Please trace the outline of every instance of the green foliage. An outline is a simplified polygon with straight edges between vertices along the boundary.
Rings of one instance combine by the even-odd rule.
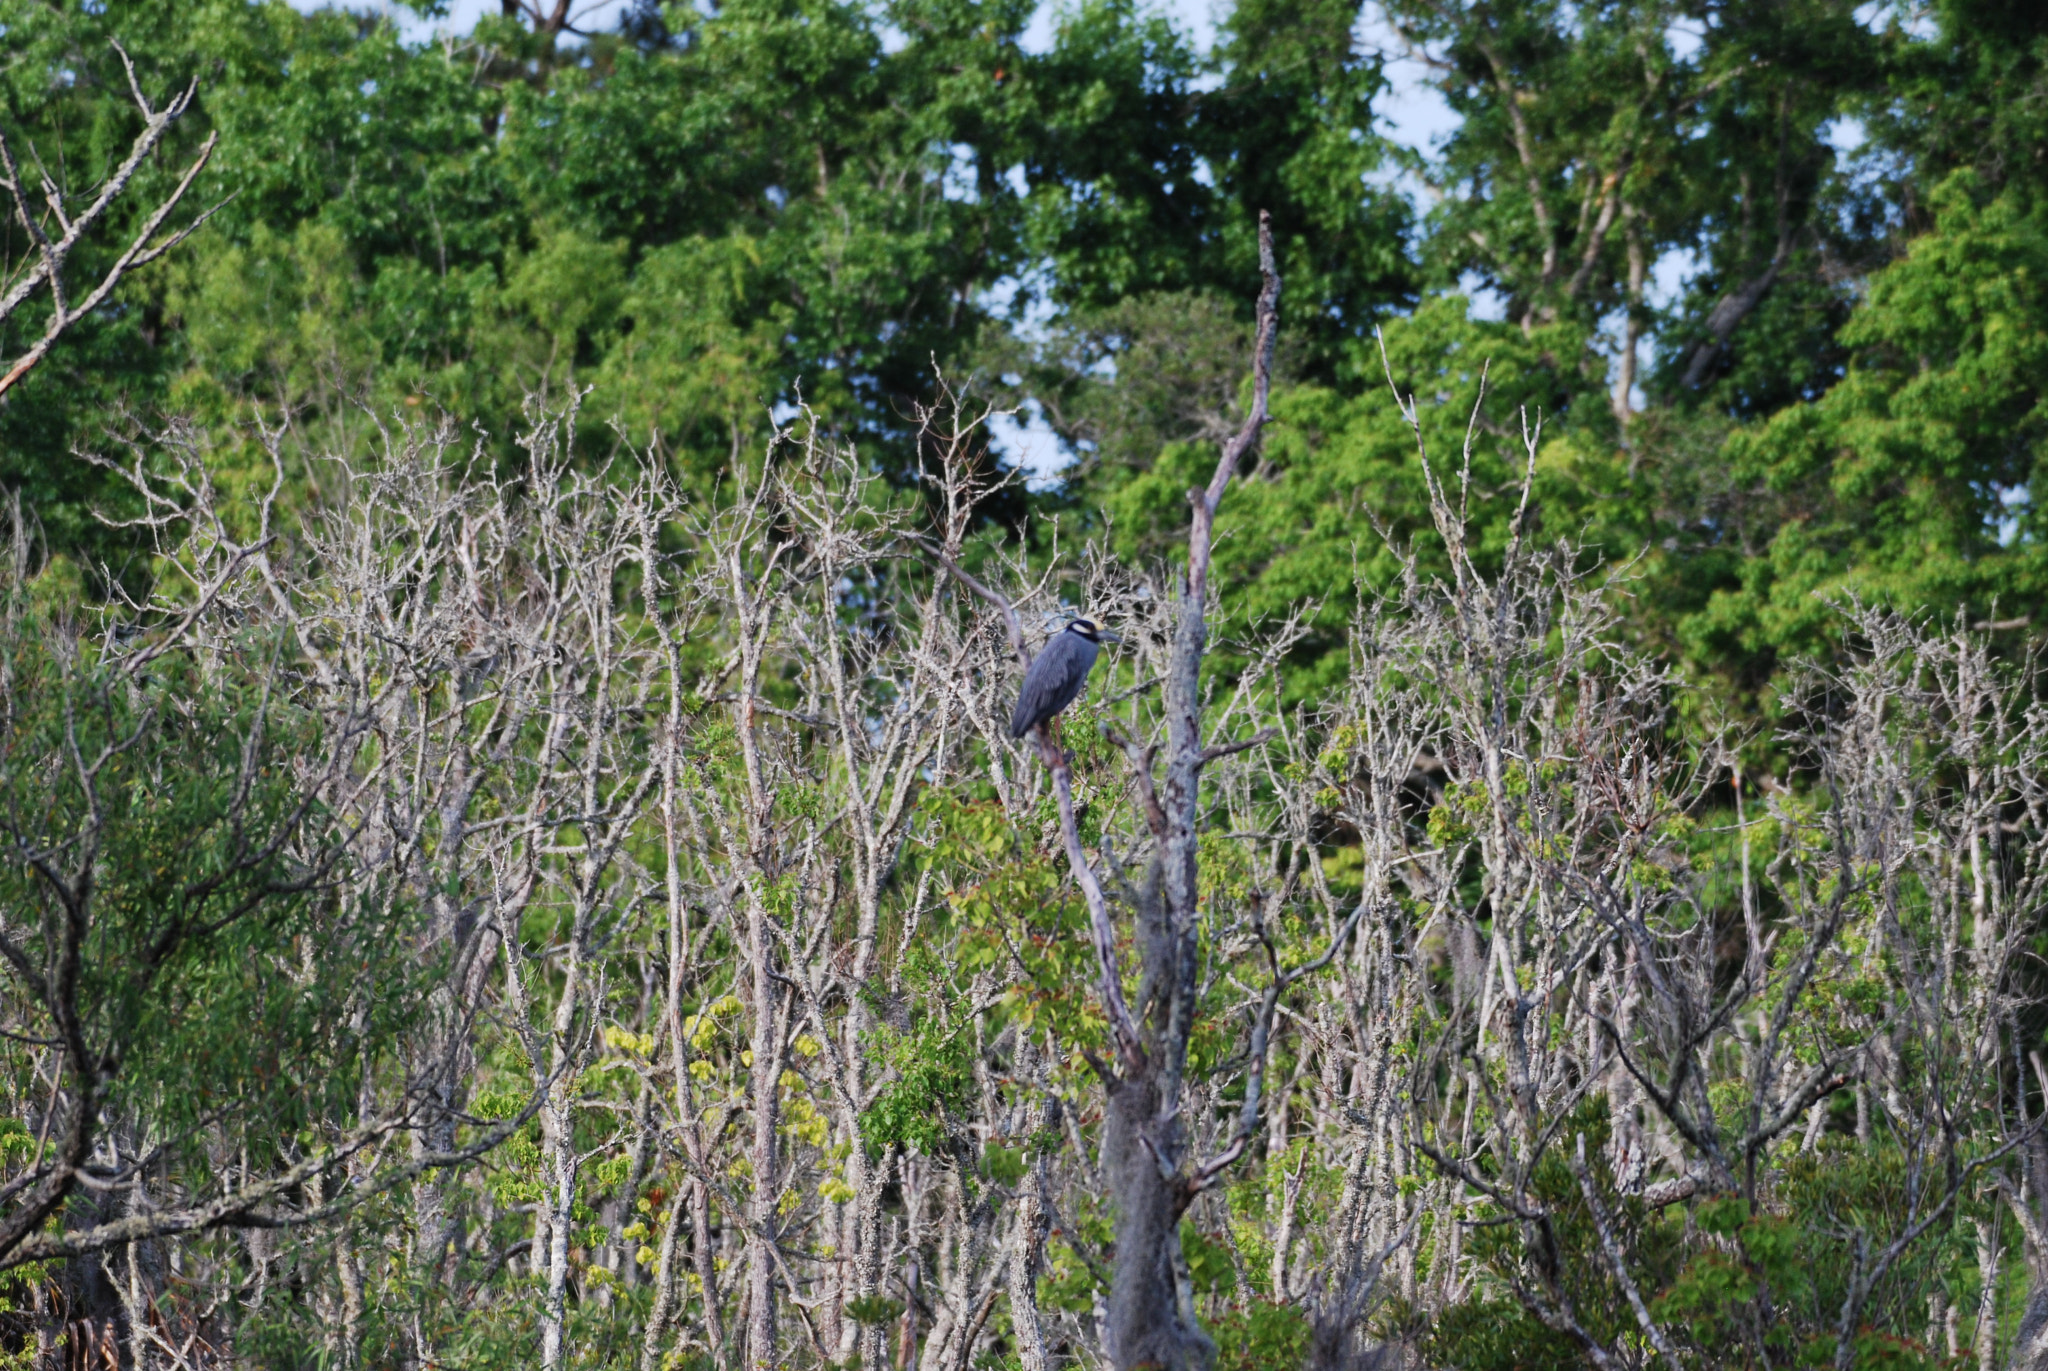
[[[1046,1270],[1039,1280],[1038,1298],[1046,1308],[1075,1313],[1090,1311],[1097,1300],[1108,1294],[1103,1268],[1082,1258],[1083,1247],[1098,1254],[1106,1250],[1112,1238],[1113,1225],[1090,1200],[1090,1206],[1073,1217],[1078,1229],[1061,1235],[1061,1240],[1048,1245]]]
[[[1453,1305],[1435,1317],[1430,1327],[1425,1354],[1431,1364],[1488,1371],[1575,1371],[1581,1365],[1580,1350],[1567,1336],[1551,1330],[1519,1303],[1503,1296],[1489,1294]]]
[[[15,1330],[32,1319],[36,1304],[36,1287],[47,1282],[50,1274],[46,1263],[30,1263],[0,1274],[0,1331],[0,1367],[0,1371],[39,1371],[37,1348],[34,1339],[20,1336]]]
[[[1859,1234],[1896,1231],[1909,1220],[1903,1158],[1890,1148],[1857,1149],[1827,1142],[1818,1153],[1789,1153],[1770,1200],[1756,1207],[1734,1195],[1699,1200],[1686,1212],[1644,1215],[1633,1200],[1614,1194],[1597,1166],[1606,1206],[1619,1218],[1630,1273],[1654,1318],[1681,1350],[1686,1365],[1703,1367],[1828,1366],[1834,1361],[1836,1320],[1853,1274],[1870,1258],[1856,1247]],[[1855,1365],[1933,1368],[1945,1359],[1923,1341],[1929,1297],[1974,1309],[1978,1296],[1969,1216],[1956,1214],[1912,1248],[1883,1276],[1855,1338]],[[1507,1294],[1504,1284],[1485,1289],[1436,1317],[1426,1343],[1431,1364],[1464,1367],[1574,1367],[1580,1365],[1578,1346]],[[1585,1207],[1561,1162],[1550,1161],[1539,1174],[1538,1194],[1552,1209],[1559,1246],[1556,1256],[1582,1322],[1611,1346],[1632,1336],[1633,1316],[1612,1280]],[[1514,1276],[1526,1248],[1511,1224],[1475,1232],[1473,1248],[1504,1281]]]
[[[874,1103],[861,1114],[862,1137],[872,1154],[890,1146],[913,1149],[931,1158],[948,1153],[953,1123],[963,1116],[970,1085],[966,1047],[960,1032],[928,1018],[909,1034],[898,1034],[886,1028],[878,1028],[876,1047],[894,1074]]]
[[[2038,601],[2045,587],[2042,532],[2029,494],[2048,427],[2041,377],[2048,359],[2048,230],[2015,193],[1989,200],[1973,175],[1961,173],[1929,194],[1935,222],[1902,259],[1871,278],[1865,302],[1839,335],[1853,355],[1846,376],[1823,397],[1732,435],[1728,451],[1739,479],[1754,483],[1777,504],[1777,519],[1758,558],[1743,564],[1741,586],[1721,593],[1686,630],[1700,654],[1730,659],[1819,650],[1833,623],[1828,601],[1846,596],[1974,616]]]
[[[316,724],[268,687],[275,648],[258,640],[235,646],[209,669],[174,653],[133,675],[16,600],[0,630],[0,810],[9,816],[8,858],[0,864],[0,898],[41,931],[40,965],[58,964],[60,896],[45,872],[92,853],[89,934],[76,994],[81,1033],[106,1062],[100,1097],[112,1114],[146,1117],[191,1150],[182,1159],[206,1170],[206,1136],[224,1128],[247,1166],[267,1166],[352,1116],[364,1072],[378,1069],[384,1045],[418,1013],[427,971],[406,949],[413,913],[397,901],[336,908],[318,878],[319,807],[296,784],[296,762],[318,752]]]
[[[927,392],[929,363],[989,369],[1037,400],[1082,461],[1044,504],[1107,520],[1123,551],[1171,556],[1189,484],[1240,403],[1255,214],[1271,210],[1290,304],[1275,417],[1257,475],[1227,505],[1219,566],[1247,623],[1318,606],[1289,684],[1305,698],[1332,678],[1355,600],[1396,574],[1380,528],[1433,554],[1408,436],[1382,391],[1372,326],[1413,308],[1387,335],[1397,384],[1416,393],[1436,452],[1456,452],[1486,363],[1494,396],[1474,453],[1477,526],[1489,547],[1505,539],[1520,406],[1546,421],[1537,517],[1617,560],[1650,548],[1632,604],[1643,635],[1748,694],[1827,636],[1825,594],[1845,590],[1980,616],[2041,595],[2033,482],[2040,179],[2028,149],[2048,34],[2001,0],[1941,6],[1935,33],[1858,20],[1849,0],[1739,5],[1683,46],[1689,6],[1640,0],[1585,21],[1556,0],[1525,0],[1468,14],[1403,2],[1388,17],[1441,55],[1440,90],[1462,122],[1431,157],[1398,154],[1376,132],[1380,62],[1353,37],[1351,9],[1304,0],[1244,0],[1206,57],[1167,19],[1122,0],[1093,0],[1060,14],[1049,51],[1025,51],[1022,0],[904,0],[878,7],[758,0],[701,14],[642,5],[626,28],[576,49],[494,18],[462,44],[407,46],[390,24],[223,0],[178,19],[130,1],[73,9],[13,0],[0,13],[19,58],[6,77],[10,119],[88,185],[133,124],[110,36],[121,37],[151,90],[201,77],[202,107],[177,139],[224,138],[203,192],[236,192],[216,222],[76,335],[5,412],[0,481],[24,492],[58,546],[107,547],[86,506],[119,495],[65,454],[120,411],[168,404],[213,425],[290,409],[307,443],[359,444],[354,404],[483,421],[502,461],[526,392],[589,384],[593,408],[706,482],[761,437],[767,408],[799,393],[882,462],[903,466],[903,403]],[[1622,431],[1608,403],[1610,343],[1597,326],[1621,309],[1657,337],[1644,410]],[[1629,283],[1629,258],[1692,253],[1700,268],[1660,315]],[[1746,282],[1768,284],[1718,352],[1705,323]],[[1387,182],[1396,165],[1443,193],[1422,225]],[[1838,159],[1828,129],[1847,110],[1870,127],[1868,151]],[[1490,290],[1506,319],[1473,318],[1453,288]],[[1035,297],[1057,306],[1048,329],[1012,328]],[[1828,262],[1868,263],[1865,291]]]
[[[1302,384],[1277,392],[1256,478],[1234,489],[1219,521],[1216,567],[1227,588],[1222,600],[1246,625],[1271,621],[1304,604],[1311,608],[1311,635],[1297,651],[1301,666],[1288,677],[1289,692],[1304,700],[1329,687],[1348,665],[1347,633],[1357,606],[1398,582],[1402,555],[1412,547],[1432,573],[1444,565],[1413,434],[1386,394],[1376,347],[1368,341],[1354,359],[1361,378],[1339,386]],[[1519,406],[1532,422],[1563,409],[1586,378],[1559,362],[1577,355],[1582,337],[1563,325],[1526,336],[1516,327],[1471,319],[1463,296],[1435,296],[1385,333],[1389,364],[1401,392],[1416,394],[1424,435],[1439,464],[1438,478],[1456,487],[1460,452],[1485,380],[1487,430],[1473,450],[1472,536],[1483,566],[1495,566],[1507,543],[1525,458],[1512,435]],[[1597,441],[1603,433],[1596,425],[1592,444],[1552,432],[1536,471],[1543,529],[1587,531],[1595,544],[1631,549],[1642,535],[1613,500],[1628,483]],[[1119,549],[1131,557],[1178,544],[1187,521],[1185,490],[1205,482],[1215,458],[1209,443],[1174,442],[1146,469],[1132,469],[1104,491],[1103,506]]]
[[[1235,1306],[1209,1321],[1209,1330],[1218,1344],[1218,1371],[1291,1371],[1304,1365],[1309,1350],[1311,1331],[1307,1317],[1297,1305],[1255,1298],[1244,1305]]]
[[[905,1307],[902,1302],[879,1296],[857,1298],[847,1301],[845,1308],[846,1314],[857,1322],[870,1325],[888,1325],[900,1317]]]

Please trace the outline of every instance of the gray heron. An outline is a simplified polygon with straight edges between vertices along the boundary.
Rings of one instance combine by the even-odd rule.
[[[1022,737],[1064,710],[1079,694],[1098,656],[1101,642],[1121,642],[1120,636],[1087,617],[1076,617],[1050,639],[1027,669],[1011,723],[1014,737]]]

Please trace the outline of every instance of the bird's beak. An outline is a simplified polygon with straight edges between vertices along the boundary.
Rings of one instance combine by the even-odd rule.
[[[1124,640],[1121,634],[1112,630],[1104,629],[1098,631],[1097,636],[1099,640],[1111,643],[1120,643]]]

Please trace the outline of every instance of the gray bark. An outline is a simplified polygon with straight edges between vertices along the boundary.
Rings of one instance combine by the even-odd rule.
[[[1103,1144],[1104,1169],[1116,1207],[1116,1251],[1105,1321],[1106,1353],[1119,1369],[1151,1365],[1171,1371],[1207,1371],[1215,1362],[1216,1345],[1196,1320],[1180,1248],[1179,1221],[1196,1194],[1244,1147],[1242,1132],[1224,1156],[1204,1167],[1189,1167],[1182,1118],[1184,1072],[1197,1006],[1200,955],[1198,865],[1201,771],[1207,761],[1202,736],[1201,669],[1207,642],[1206,612],[1212,529],[1220,501],[1239,464],[1254,446],[1267,419],[1267,399],[1280,289],[1267,222],[1262,215],[1260,240],[1263,287],[1259,302],[1253,404],[1243,427],[1226,445],[1207,489],[1189,493],[1192,510],[1187,571],[1175,611],[1175,634],[1164,689],[1167,753],[1164,786],[1146,809],[1153,828],[1155,878],[1147,882],[1138,913],[1141,955],[1140,1023],[1120,1025],[1127,1037],[1116,1077],[1109,1081]],[[1083,866],[1069,803],[1062,807],[1077,872]],[[1150,753],[1138,757],[1141,788],[1150,800]],[[1115,962],[1105,955],[1104,993],[1113,1000]],[[1256,1075],[1248,1084],[1247,1110],[1256,1124]],[[1253,1045],[1254,1071],[1263,1065],[1263,1041]]]

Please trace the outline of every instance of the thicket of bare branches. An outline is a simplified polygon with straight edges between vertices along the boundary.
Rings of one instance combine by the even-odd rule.
[[[218,490],[197,441],[176,431],[120,460],[160,540],[155,600],[97,609],[56,598],[16,539],[5,656],[5,1099],[0,1260],[15,1273],[7,1337],[52,1364],[828,1366],[1482,1365],[1497,1331],[1565,1365],[1855,1365],[1879,1335],[1993,1366],[2039,1338],[2012,1273],[2045,1262],[2037,978],[2047,726],[2031,662],[1999,661],[1973,636],[1857,606],[1847,665],[1808,674],[1777,738],[1728,737],[1690,716],[1685,687],[1626,643],[1610,585],[1523,509],[1511,547],[1484,554],[1464,541],[1468,482],[1423,453],[1438,525],[1399,589],[1358,616],[1342,688],[1300,700],[1287,682],[1294,623],[1245,624],[1205,596],[1206,540],[1263,404],[1194,498],[1196,545],[1176,568],[1127,568],[1084,546],[1027,565],[977,535],[984,414],[956,396],[923,416],[928,484],[906,494],[801,420],[706,502],[686,502],[652,459],[594,475],[567,463],[574,413],[534,413],[525,476],[502,481],[452,431],[395,427],[375,462],[332,464],[303,515]],[[1065,609],[1087,607],[1127,638],[1055,728],[1019,742],[1005,728],[1021,666]],[[1204,660],[1213,633],[1247,666],[1225,678]]]

